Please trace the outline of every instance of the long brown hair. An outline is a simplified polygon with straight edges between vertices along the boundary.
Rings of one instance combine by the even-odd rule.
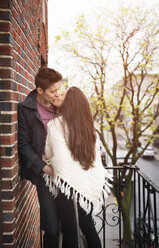
[[[95,131],[92,117],[88,101],[86,97],[82,91],[79,88],[75,87],[70,87],[63,103],[59,110],[59,113],[62,114],[65,123],[66,122],[67,123],[69,132],[69,136],[67,140],[68,146],[71,152],[72,156],[75,161],[79,161],[82,166],[83,169],[87,170],[91,167],[93,167],[93,163],[95,158],[95,149],[96,135]]]

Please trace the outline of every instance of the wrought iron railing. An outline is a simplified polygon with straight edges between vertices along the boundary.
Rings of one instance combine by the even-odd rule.
[[[108,167],[105,169],[116,171],[116,175],[118,179],[120,179],[123,170],[133,170],[132,183],[133,187],[133,191],[131,211],[132,237],[133,239],[133,247],[146,248],[155,248],[159,247],[159,187],[152,182],[145,174],[141,172],[137,166],[133,166],[129,165],[129,166]],[[102,209],[100,213],[96,215],[96,222],[102,221],[100,227],[98,231],[99,235],[103,234],[101,238],[103,248],[108,247],[107,240],[106,232],[107,228],[112,228],[111,232],[113,233],[113,227],[117,228],[118,237],[116,237],[117,243],[117,247],[122,247],[122,240],[123,236],[122,227],[122,211],[120,202],[120,198],[121,194],[119,193],[118,199],[118,203],[113,202],[105,205]],[[125,186],[124,181],[118,180],[118,187],[120,193]],[[111,216],[112,224],[107,219],[107,212],[110,207],[112,208],[112,218]]]
[[[136,171],[138,172],[134,174],[134,181],[136,182],[134,185],[134,190],[136,197],[134,197],[134,214],[135,218],[134,233],[137,235],[134,235],[135,239],[135,243],[138,243],[140,248],[145,247],[149,247],[153,248],[159,247],[159,187],[152,182],[145,174],[139,171]]]

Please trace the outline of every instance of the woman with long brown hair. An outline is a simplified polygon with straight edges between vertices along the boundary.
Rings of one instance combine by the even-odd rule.
[[[59,109],[57,117],[50,121],[48,125],[48,132],[46,142],[45,153],[46,159],[48,159],[54,170],[54,176],[52,177],[47,174],[44,175],[45,181],[54,197],[58,195],[58,203],[59,215],[61,222],[61,228],[63,235],[63,247],[70,248],[77,248],[77,240],[75,226],[75,215],[73,202],[72,198],[75,198],[78,206],[79,224],[82,231],[86,238],[89,248],[101,248],[101,244],[92,219],[92,213],[96,213],[100,208],[103,202],[103,194],[106,195],[109,190],[109,184],[107,180],[112,178],[105,170],[102,164],[100,154],[100,150],[97,145],[96,138],[96,134],[92,117],[88,101],[83,92],[78,87],[71,87],[63,94],[54,100],[54,105]]]

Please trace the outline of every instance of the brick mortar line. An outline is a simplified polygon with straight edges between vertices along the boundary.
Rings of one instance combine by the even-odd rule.
[[[27,54],[28,53],[24,52],[27,56],[27,60],[28,59],[30,60],[28,61],[34,65],[34,63],[33,62]],[[18,51],[13,48],[15,52],[19,55],[21,59],[26,62],[26,60],[24,60],[24,58],[20,55],[19,54]],[[34,73],[34,71],[31,66],[29,66],[32,72]],[[19,43],[16,42],[16,40],[14,40],[20,47],[21,48],[22,48]],[[37,61],[38,59],[38,55],[36,55]],[[18,63],[17,60],[16,63]],[[30,52],[29,49],[28,51]],[[28,73],[31,75],[29,72]],[[24,51],[24,50],[23,49],[23,51]],[[28,63],[27,62],[27,64],[28,64]]]
[[[25,232],[28,227],[28,225],[30,221],[31,217],[32,218],[31,214],[28,219],[27,224],[25,227],[23,234],[21,237],[24,236]],[[37,208],[34,208],[37,207],[37,204],[33,205],[34,207],[33,209],[32,207],[32,210]],[[27,223],[23,223],[23,226],[22,224],[21,229],[24,225],[25,224]],[[35,194],[33,199],[35,200]],[[19,236],[17,236],[18,239]],[[29,201],[28,204],[29,206]],[[26,211],[25,209],[25,211],[24,214]],[[16,240],[17,243],[17,238]],[[35,225],[35,222],[34,223]],[[18,228],[17,227],[17,229],[18,229]]]
[[[0,43],[0,46],[8,46],[13,47],[10,43]]]
[[[31,90],[30,88],[21,83],[20,83],[17,81],[13,79],[9,78],[5,78],[2,80],[0,78],[0,81],[9,81],[13,82],[12,81],[17,84],[17,85],[22,86],[26,89]],[[28,82],[33,86],[35,87],[35,84],[30,81],[28,79],[24,78],[24,79],[28,80]],[[26,95],[24,93],[20,92],[18,93]],[[14,101],[9,100],[12,102]],[[9,101],[8,99],[7,103]],[[21,75],[20,73],[19,75]],[[2,100],[1,102],[3,102]]]
[[[0,55],[0,58],[9,58],[13,59],[13,56],[9,55]]]
[[[33,39],[32,40],[32,36],[29,37],[31,37],[30,42],[31,43],[29,43],[32,50],[34,51],[35,50],[31,47],[35,46],[35,43]],[[24,32],[20,26],[19,25],[16,19],[13,17],[14,21],[16,22],[20,29],[26,39],[27,39],[27,38]],[[20,35],[19,37],[18,31],[17,33],[14,27],[13,28],[13,29],[21,40],[23,42],[22,38],[21,37]],[[27,22],[27,24],[28,28],[26,29],[29,29],[29,32],[31,36],[32,34],[30,30],[30,28],[28,24]],[[21,44],[17,43],[16,39],[15,42],[19,45]],[[36,57],[38,57],[37,53],[36,55],[35,53]],[[29,51],[28,47],[27,50]],[[37,50],[38,52],[38,47]],[[28,58],[30,59],[29,56]],[[32,62],[31,59],[30,61]]]
[[[31,89],[30,88],[25,86],[25,85],[18,83],[15,82],[17,85],[22,86],[26,89],[31,91]],[[11,102],[16,103],[20,101],[18,101],[12,100],[14,101],[10,100],[2,100],[4,101],[0,101],[0,103],[3,102]],[[25,94],[25,93],[13,90],[11,91],[13,92],[17,92],[21,95],[27,96],[27,94]],[[35,89],[35,86],[36,85],[32,84],[34,87]],[[3,90],[0,91],[3,92]],[[9,88],[8,90],[10,90]],[[0,79],[0,81],[1,81],[1,80]],[[7,80],[6,79],[6,81],[7,81]]]
[[[0,132],[0,137],[7,136],[12,136],[18,133],[16,132],[18,131],[11,133],[5,133],[7,134],[1,133]]]
[[[0,103],[4,102],[3,103],[7,102],[8,104],[8,102],[11,103],[17,103],[19,101],[13,100],[4,100],[0,101]]]
[[[14,152],[14,154],[10,156],[1,156],[1,158],[6,159],[11,159],[15,157],[15,154],[18,152]]]
[[[19,217],[20,219],[22,212],[24,214],[26,212],[25,203],[22,208],[21,207],[19,214],[18,212],[18,217],[15,221],[15,223],[18,231],[17,221],[18,223]],[[29,206],[32,201],[33,203],[33,199],[36,197],[34,195],[34,198],[31,198],[31,196],[28,202],[27,200],[27,206]],[[29,189],[28,189],[25,194],[22,198],[21,200],[22,202],[22,200],[28,193]],[[20,226],[20,221],[19,224]]]
[[[13,121],[15,122],[8,122],[10,123],[4,122],[6,123],[1,122],[3,123],[0,122],[1,127],[2,126],[6,126],[7,125],[11,126],[18,123],[16,122],[18,121]]]
[[[3,232],[3,235],[13,235],[15,231],[15,230],[11,232]]]
[[[1,170],[3,170],[10,171],[8,170],[12,171],[15,167],[19,165],[18,163],[18,159],[17,159],[14,164],[13,166],[5,166],[1,165]],[[8,178],[10,180],[12,178],[8,177],[10,178],[6,177],[2,177],[1,180],[3,181],[9,181],[7,180],[2,180],[3,179],[7,179]]]
[[[7,66],[0,66],[0,69],[5,69],[6,70],[7,69],[12,71],[15,72],[21,76],[25,79],[26,79],[23,75],[16,71],[13,67]],[[28,72],[29,75],[33,78],[34,78],[32,74],[30,74],[27,70],[23,69]],[[16,80],[9,78],[11,80],[15,80],[13,81],[18,82]],[[18,63],[18,66],[19,64],[22,68],[25,68],[21,66],[22,65]],[[27,79],[29,82],[33,84],[30,80]],[[22,56],[21,58],[23,59]],[[6,77],[5,80],[7,79]],[[13,58],[13,57],[12,56],[12,58]],[[17,63],[17,62],[16,61],[16,63]],[[33,72],[34,74],[34,71]]]
[[[32,47],[35,46],[34,37],[33,39],[34,35],[33,37],[31,30],[30,32],[30,28],[27,22],[28,29],[27,27],[28,31],[29,29],[28,35],[30,35],[30,43],[29,43],[32,50],[35,51]],[[25,34],[21,28],[20,26],[21,31],[23,34],[25,38],[27,38]],[[38,47],[36,46],[37,53],[38,53]],[[14,17],[12,18],[16,21],[14,18]],[[27,47],[28,51],[29,51],[29,50]],[[38,56],[37,54],[35,55]],[[18,35],[19,37],[19,34]]]
[[[13,245],[15,244],[14,240],[12,243],[3,243],[3,246],[7,246],[8,247],[3,247],[6,248],[10,248],[8,246]]]
[[[0,69],[6,69],[13,70],[13,68],[9,66],[0,66]]]
[[[33,216],[34,224],[32,225],[32,229],[31,227],[29,233],[28,231],[29,235],[27,235],[27,238],[26,245],[29,241],[30,234],[32,234],[32,232],[34,229],[36,225],[35,220],[36,220],[36,216],[35,215]],[[35,204],[34,206],[34,210],[36,208],[37,204]],[[34,245],[36,241],[37,240],[35,240]]]
[[[17,150],[13,155],[9,156],[1,156],[2,159],[10,159],[15,158],[15,154],[19,153],[18,152]]]
[[[4,145],[0,144],[0,147],[4,147],[4,148],[8,147],[8,148],[16,146],[14,144],[10,145]],[[16,143],[17,143],[17,142],[16,141]]]
[[[15,157],[15,154],[19,153],[18,152],[18,150],[16,150],[13,155],[9,156],[1,156],[2,159],[11,159]],[[7,166],[2,166],[4,165],[0,166],[3,167],[4,168],[5,167],[9,167]],[[16,161],[18,161],[17,159]]]
[[[29,186],[25,184],[25,185],[22,190],[20,194],[21,197],[22,195],[22,200],[28,192],[29,189],[30,190],[31,186],[29,183],[30,186],[28,187],[27,187],[27,191],[25,191],[26,186],[27,186]],[[20,197],[17,199],[15,199],[15,203],[17,203],[17,202]],[[29,191],[30,192],[32,191]],[[23,193],[24,193],[24,194],[23,195]],[[23,205],[23,207],[24,207],[24,206]]]
[[[11,170],[12,170],[17,166],[19,165],[15,162],[15,163],[16,164],[11,167],[4,167],[6,166],[1,167],[1,170],[8,170],[6,171]],[[2,176],[2,178],[3,178],[3,177]]]
[[[0,103],[11,103],[9,102],[14,103],[18,103],[21,101],[16,100],[18,101],[12,100],[14,101],[10,100],[2,100],[4,101],[0,101]],[[18,95],[22,95],[26,97],[28,95],[26,93],[18,92],[20,91],[16,91],[12,90],[14,91],[6,91],[6,92],[17,93],[21,93]],[[3,111],[0,110],[1,113],[2,111],[5,112],[9,112],[7,111],[5,111],[1,110]],[[0,92],[4,93],[2,92],[5,92],[5,91],[0,91]],[[11,112],[12,112],[14,111],[9,111]],[[29,88],[28,87],[28,89],[29,89]],[[31,90],[30,89],[30,91],[31,91]],[[16,110],[16,112],[17,112],[17,111]]]
[[[1,156],[2,159],[11,159],[15,157],[15,154],[19,153],[17,152],[19,151],[15,151],[13,155],[9,156]]]
[[[4,203],[7,202],[5,203],[10,202],[16,201],[15,200],[15,196],[12,200],[9,199],[5,200],[7,199],[2,199],[2,203],[3,201]]]
[[[15,90],[9,89],[0,89],[0,92],[13,92],[11,93],[20,92]]]
[[[17,72],[15,73],[19,75],[24,79],[25,79],[34,86],[34,83],[18,72],[12,67],[8,66],[0,66],[0,69],[8,70],[7,69],[12,71],[15,72]],[[5,81],[9,80],[10,81],[14,81],[14,82],[24,86],[26,85],[22,85],[24,84],[18,82],[17,80],[9,78],[2,78],[0,81]],[[34,79],[33,75],[30,73],[25,69],[23,69],[25,67],[23,67],[17,62],[16,62],[18,65],[22,67],[23,68],[22,69],[28,73],[30,77],[32,77]],[[31,89],[27,87],[25,87],[28,89]],[[34,74],[34,71],[33,72]]]
[[[0,19],[0,23],[8,23],[13,24],[9,21],[11,20],[4,20]]]
[[[16,45],[20,46],[20,47],[24,52],[27,57],[32,64],[33,64],[33,62],[27,54],[25,50],[23,49],[22,48],[19,43],[15,40],[13,41],[17,44]],[[16,51],[14,47],[13,47],[14,46],[9,43],[5,44],[7,43],[1,43],[1,45],[2,47],[2,44],[7,45],[7,44],[11,46],[11,48],[12,46],[14,50],[17,54],[19,54],[17,50]],[[0,31],[0,34],[11,34],[14,35],[10,32],[8,32],[4,31],[6,32]],[[21,39],[21,35],[20,37],[19,35],[16,31],[15,28],[14,30],[18,36],[20,40],[23,42],[22,37]],[[36,54],[34,51],[35,56],[38,62],[38,58],[39,54]],[[32,67],[29,66],[33,73],[34,73],[34,70],[33,72]],[[21,28],[21,32],[22,31],[24,35],[25,36],[24,32],[22,30]],[[23,59],[25,61],[21,55],[20,54],[21,59]],[[29,51],[28,47],[27,50]],[[29,74],[31,75],[30,72]]]
[[[3,214],[8,213],[14,213],[15,211],[15,207],[14,205],[14,209],[10,210],[3,210],[2,208],[2,213],[5,213]]]
[[[9,171],[10,170],[12,171],[14,168],[18,167],[19,164],[18,164],[18,159],[17,159],[14,164],[11,168],[10,166],[3,166],[3,165],[1,165],[1,170],[6,170],[6,171]],[[7,178],[6,176],[5,178]],[[18,164],[18,165],[17,164]]]
[[[16,111],[5,111],[1,110],[0,113],[1,114],[5,114],[6,116],[6,114],[10,115],[15,114],[18,112]]]
[[[19,91],[15,91],[14,89],[0,89],[0,92],[5,93],[5,92],[9,92],[14,93]],[[4,101],[9,102],[7,100]],[[11,102],[13,101],[11,100],[10,100]],[[2,102],[1,100],[0,103]],[[1,109],[0,112],[2,111]],[[1,83],[1,79],[0,81]]]
[[[6,92],[15,93],[19,93],[19,91],[10,89],[4,89],[6,90],[0,89],[0,92],[3,92],[1,93]],[[20,94],[26,96],[26,94],[22,93]]]
[[[20,174],[16,173],[12,178],[6,178],[2,177],[1,180],[2,181],[13,181],[16,177],[16,176]],[[14,199],[14,198],[13,197],[13,199]]]
[[[29,183],[26,183],[23,187],[21,193],[20,191],[20,196],[22,196],[22,199],[24,198],[27,193],[29,189],[30,190],[31,190],[31,184]],[[16,199],[15,197],[15,204],[17,204],[17,200],[18,202],[19,198],[21,198],[21,197],[20,197]],[[27,191],[24,190],[26,189]],[[27,185],[29,184],[29,186]],[[29,191],[30,193],[31,191]],[[28,188],[26,188],[26,187],[27,187]]]
[[[17,61],[16,63],[23,68],[24,68],[25,71],[31,76],[33,75],[25,69],[25,68],[21,66],[21,64]],[[22,57],[22,59],[23,59],[23,58]],[[33,72],[34,74],[34,71]],[[20,73],[20,75],[21,75],[21,74]],[[29,82],[30,82],[30,81],[29,80]],[[32,82],[31,81],[31,83],[32,83]]]
[[[15,218],[14,217],[13,221],[3,221],[4,224],[13,224],[15,222]]]
[[[11,11],[11,9],[7,8],[6,9],[0,8],[0,11],[5,11],[3,12],[8,11],[12,12]]]
[[[0,34],[11,34],[11,32],[10,31],[6,32],[8,31],[0,31]]]
[[[9,46],[13,47],[14,51],[18,54],[19,54],[17,50],[14,49],[13,45],[12,45],[9,43],[5,44],[7,43],[2,43],[0,44],[2,47],[3,44],[7,46],[7,45],[11,45]],[[30,62],[34,65],[33,62],[27,54],[25,50],[23,50],[26,56],[27,56],[27,60],[28,58]],[[10,32],[1,32],[0,30],[0,35],[2,33],[3,34],[7,34],[5,33],[10,34],[12,33]],[[35,56],[38,62],[38,58],[39,54],[36,54],[34,51]],[[19,48],[22,48],[19,43],[15,40],[14,41],[15,43],[21,47]],[[32,72],[33,74],[34,72],[31,66],[29,66]],[[21,55],[20,54],[20,58],[25,61]],[[18,35],[22,42],[23,42],[23,41],[19,35],[18,33]],[[32,76],[33,75],[28,72],[28,74]],[[28,49],[27,49],[28,51],[30,50]],[[16,63],[18,63],[20,65],[17,61]],[[12,57],[13,59],[13,56]]]

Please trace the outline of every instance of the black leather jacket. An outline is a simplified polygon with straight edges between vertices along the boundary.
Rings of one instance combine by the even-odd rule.
[[[42,172],[43,167],[47,164],[42,160],[42,154],[44,149],[45,137],[45,129],[43,123],[37,110],[36,103],[36,90],[33,90],[26,98],[24,101],[19,103],[18,106],[18,146],[20,166],[20,172],[22,179],[26,179],[31,181],[33,184],[37,185],[38,182]]]

